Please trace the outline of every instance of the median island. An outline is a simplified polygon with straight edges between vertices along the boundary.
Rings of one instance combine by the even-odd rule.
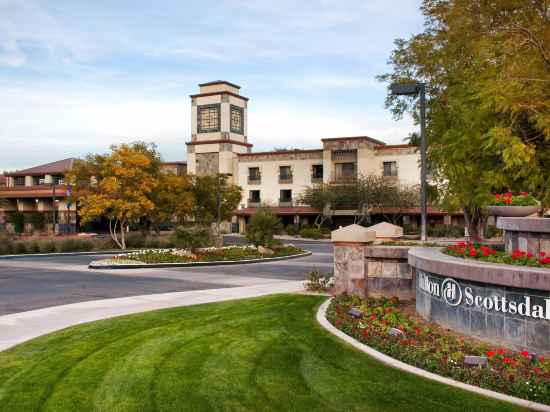
[[[91,262],[89,268],[128,268],[170,266],[194,266],[239,263],[252,263],[267,260],[275,260],[306,256],[311,253],[300,248],[290,245],[275,246],[271,248],[261,246],[246,245],[240,246],[211,247],[192,249],[180,249],[176,248],[164,249],[148,249],[119,254],[109,258]]]

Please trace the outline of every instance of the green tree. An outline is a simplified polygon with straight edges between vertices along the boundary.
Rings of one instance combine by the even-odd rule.
[[[261,208],[251,217],[246,236],[248,240],[258,247],[260,245],[270,247],[273,243],[274,236],[282,231],[283,226],[279,218],[268,208]]]
[[[389,63],[394,67],[392,72],[379,76],[380,80],[390,82],[424,81],[427,85],[428,101],[427,133],[429,145],[428,155],[430,170],[437,184],[443,207],[450,209],[463,209],[470,235],[481,237],[484,220],[484,209],[492,197],[491,193],[505,190],[530,191],[548,206],[550,202],[550,57],[548,48],[550,33],[548,2],[544,0],[509,0],[494,2],[479,0],[424,0],[421,10],[425,16],[425,31],[406,40],[397,39]],[[389,94],[385,102],[397,118],[407,111],[417,120],[418,100],[412,97],[397,97]]]
[[[192,185],[191,190],[194,196],[195,201],[192,214],[196,222],[206,225],[212,229],[213,223],[218,221],[225,221],[230,220],[234,212],[237,208],[242,198],[240,186],[235,185],[228,182],[228,176],[223,174],[216,175],[192,176]],[[218,243],[221,241],[221,234],[218,226],[216,228],[216,233],[212,235],[215,236]]]

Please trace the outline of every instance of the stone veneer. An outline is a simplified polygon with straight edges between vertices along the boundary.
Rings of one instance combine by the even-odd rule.
[[[541,251],[550,256],[550,218],[529,218],[507,217],[499,217],[497,220],[497,227],[504,230],[505,248],[509,254],[518,249],[532,253],[537,257]]]
[[[413,274],[407,260],[409,247],[391,246],[370,246],[365,249],[366,296],[375,298],[395,296],[402,300],[410,300],[415,298],[415,288]]]

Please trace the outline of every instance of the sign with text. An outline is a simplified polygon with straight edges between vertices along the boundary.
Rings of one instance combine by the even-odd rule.
[[[474,308],[485,309],[486,311],[499,312],[505,314],[518,315],[530,318],[550,320],[550,298],[545,298],[528,295],[520,295],[519,299],[510,299],[509,297],[495,294],[488,296],[483,296],[476,294],[475,289],[471,286],[464,284],[459,280],[451,278],[444,278],[434,277],[422,271],[417,270],[418,282],[419,289],[428,294],[440,298],[449,306],[456,307],[461,305]]]

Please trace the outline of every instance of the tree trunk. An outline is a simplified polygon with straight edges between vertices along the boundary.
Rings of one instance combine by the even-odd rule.
[[[115,220],[114,222],[114,226],[112,225],[113,221],[113,219],[110,219],[109,222],[109,227],[110,235],[112,239],[117,245],[119,248],[123,249],[122,245],[119,240],[118,238],[117,231],[118,220]]]
[[[465,224],[467,231],[467,235],[466,237],[468,241],[479,241],[483,240],[484,236],[484,231],[485,227],[486,219],[481,212],[481,209],[476,207],[471,208],[463,207],[464,212]]]
[[[121,242],[120,241],[121,247],[124,251],[126,248],[125,237],[125,233],[127,225],[127,224],[123,219],[120,224]]]

